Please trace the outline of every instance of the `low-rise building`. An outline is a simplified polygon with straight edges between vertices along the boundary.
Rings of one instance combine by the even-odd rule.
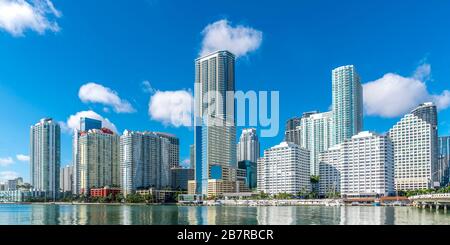
[[[121,189],[120,188],[110,187],[104,187],[102,188],[91,188],[90,191],[90,196],[93,197],[107,197],[110,195],[115,196],[120,193],[121,193]]]
[[[179,167],[176,167],[171,169],[171,187],[176,190],[188,190],[188,181],[190,180],[194,180],[194,170],[192,169],[187,169]]]

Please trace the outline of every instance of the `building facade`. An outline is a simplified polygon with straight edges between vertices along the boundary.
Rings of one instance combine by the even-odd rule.
[[[363,129],[363,93],[360,78],[353,65],[347,65],[336,68],[332,70],[332,100],[333,122],[333,145],[338,144],[358,133]]]
[[[283,142],[264,151],[264,156],[259,159],[257,165],[257,188],[259,192],[263,192],[271,195],[281,193],[297,194],[299,192],[310,191],[311,187],[310,182],[310,155],[309,150],[302,148],[296,144],[288,142]]]
[[[395,186],[398,191],[425,189],[431,188],[434,182],[433,177],[437,163],[437,158],[435,155],[436,150],[433,147],[434,130],[432,125],[413,114],[407,114],[389,130],[389,136],[393,142],[394,148],[395,176]]]
[[[260,157],[260,143],[258,138],[257,133],[255,128],[249,128],[247,129],[243,129],[238,143],[237,146],[237,161],[250,161],[256,163],[258,158]]]
[[[63,192],[72,192],[73,182],[73,167],[72,165],[68,165],[60,169],[60,190]]]
[[[169,178],[170,180],[170,159],[171,153],[170,148],[172,144],[167,137],[160,136],[160,133],[148,132],[141,132],[125,130],[123,134],[120,138],[120,157],[121,179],[121,187],[125,196],[134,191],[151,187],[154,187],[159,189],[164,188],[170,185]]]
[[[234,104],[235,78],[234,68],[235,64],[235,56],[231,53],[227,51],[218,51],[199,58],[195,60],[195,87],[194,116],[195,180],[196,194],[207,194],[210,169],[212,165],[219,165],[225,168],[236,168],[237,163],[236,158],[236,136]],[[220,181],[227,181],[223,179]]]
[[[192,169],[188,169],[179,167],[177,168],[171,168],[171,185],[172,189],[176,190],[180,190],[187,191],[188,189],[188,181],[193,180],[194,180],[194,170]]]
[[[77,192],[86,195],[90,194],[90,189],[95,188],[101,188],[106,186],[113,187],[118,187],[120,184],[119,144],[120,138],[117,134],[106,128],[100,129],[89,129],[91,130],[81,132],[78,138],[78,147],[80,175],[79,174],[80,188]]]
[[[102,121],[90,118],[81,117],[79,123],[79,128],[74,129],[72,141],[72,150],[73,172],[73,176],[72,183],[73,181],[72,193],[78,195],[82,193],[80,193],[81,187],[81,181],[80,177],[81,173],[80,162],[79,147],[78,140],[82,132],[86,132],[93,129],[102,129]]]
[[[61,153],[60,150],[61,146],[60,139],[61,130],[59,124],[50,118],[40,119],[40,122],[31,127],[30,132],[30,171],[32,188],[37,191],[46,192],[46,197],[55,200],[58,198],[59,190],[60,160]]]
[[[441,186],[447,186],[450,182],[450,136],[441,136],[443,137],[439,137],[438,143],[439,153],[438,168],[440,180]]]
[[[341,155],[342,149],[341,143],[329,148],[325,151],[319,154],[319,196],[324,197],[336,197],[340,196],[340,176],[341,178],[340,170],[341,162],[343,159]]]
[[[343,142],[341,150],[341,160],[339,161],[340,179],[340,188],[341,196],[346,197],[362,197],[385,196],[391,195],[395,193],[394,182],[394,156],[393,145],[390,139],[386,136],[379,135],[366,131],[364,131]]]
[[[175,168],[179,167],[180,161],[180,152],[179,148],[180,146],[180,142],[179,138],[172,134],[165,133],[161,132],[155,132],[155,134],[161,138],[164,138],[168,140],[169,144],[169,153],[168,158],[169,156],[168,162],[169,160],[169,169],[171,168]]]

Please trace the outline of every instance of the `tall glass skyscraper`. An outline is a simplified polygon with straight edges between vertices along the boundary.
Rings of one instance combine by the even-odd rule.
[[[50,118],[45,118],[40,120],[41,121],[30,128],[30,166],[31,184],[34,190],[45,192],[47,197],[54,200],[58,197],[60,182],[59,184],[60,170],[60,125]]]
[[[347,65],[345,66],[339,67],[332,70],[332,98],[333,120],[333,143],[338,144],[342,142],[346,139],[348,139],[357,134],[363,129],[363,93],[360,78],[353,65]]]
[[[441,186],[445,186],[449,184],[450,182],[450,136],[442,136],[444,137],[439,137],[438,141],[439,155],[438,164],[438,168],[440,179]]]
[[[212,165],[219,167],[230,168],[236,168],[237,163],[236,158],[236,144],[235,140],[236,136],[234,108],[235,75],[234,71],[235,63],[235,56],[231,53],[227,51],[218,51],[199,58],[195,60],[195,99],[194,112],[195,116],[194,120],[195,170],[195,189],[197,194],[207,194],[208,188],[208,182],[211,178],[210,173]]]

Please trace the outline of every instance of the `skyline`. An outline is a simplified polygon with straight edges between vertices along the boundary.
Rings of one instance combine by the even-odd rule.
[[[252,6],[249,2],[243,3],[240,10],[221,3],[206,3],[209,9],[219,9],[202,18],[191,18],[185,28],[179,28],[177,33],[170,32],[186,15],[170,10],[172,3],[153,1],[141,1],[132,6],[111,3],[105,8],[100,8],[102,1],[94,2],[83,20],[77,11],[80,7],[73,3],[52,0],[54,11],[49,5],[44,13],[50,24],[48,28],[27,29],[20,35],[19,29],[5,26],[5,3],[0,4],[0,52],[5,56],[0,62],[0,112],[9,120],[1,120],[4,136],[0,140],[0,179],[8,171],[14,172],[28,181],[29,127],[47,115],[73,128],[74,119],[71,115],[91,110],[109,120],[111,129],[122,133],[125,129],[157,131],[172,133],[180,138],[180,161],[185,162],[189,157],[189,145],[193,143],[193,130],[189,129],[186,111],[193,92],[194,78],[194,60],[201,54],[218,48],[241,47],[233,50],[238,57],[236,64],[236,90],[280,90],[280,128],[277,138],[261,138],[261,151],[282,142],[285,121],[306,111],[317,110],[326,113],[331,103],[331,70],[342,65],[354,64],[360,75],[364,90],[369,89],[378,93],[364,93],[364,123],[364,130],[385,133],[408,111],[420,103],[433,99],[440,106],[439,119],[439,135],[450,135],[450,93],[447,89],[450,72],[445,68],[450,62],[450,51],[445,45],[450,39],[450,31],[443,29],[450,22],[443,11],[450,3],[433,3],[441,7],[412,4],[406,7],[410,10],[423,11],[423,23],[411,18],[419,12],[402,12],[405,22],[393,20],[393,14],[400,5],[392,5],[373,20],[362,15],[375,7],[371,4],[356,5],[362,22],[353,27],[355,32],[327,30],[350,21],[345,15],[320,21],[310,14],[300,18],[291,8],[304,12],[315,10],[322,15],[332,10],[320,9],[317,3],[296,3],[282,11],[275,9],[269,16],[278,17],[272,24],[257,16],[267,14],[266,8],[260,13],[246,13]],[[61,167],[71,162],[71,136],[66,129],[61,138]],[[112,16],[122,13],[130,19],[123,23],[113,18],[97,19],[93,27],[87,24],[96,17],[96,11],[111,11]],[[175,117],[157,105],[168,102],[170,97],[177,97],[179,104],[173,103],[180,113]],[[332,45],[325,43],[321,31],[327,31],[339,36]],[[380,85],[399,85],[394,94],[380,92]],[[419,27],[425,27],[427,37],[415,36],[421,34]],[[386,99],[397,107],[382,107]],[[392,35],[385,40],[378,36],[384,32]],[[177,3],[177,7],[195,7],[185,3]],[[18,27],[28,26],[29,22],[19,22]],[[384,20],[380,26],[375,26],[375,20]],[[345,11],[346,2],[337,8]],[[293,37],[289,40],[282,40],[285,35]],[[374,32],[369,35],[364,25]],[[353,40],[358,33],[360,40]],[[287,17],[281,18],[284,10]],[[223,8],[212,8],[212,4]],[[433,9],[432,15],[426,10]]]

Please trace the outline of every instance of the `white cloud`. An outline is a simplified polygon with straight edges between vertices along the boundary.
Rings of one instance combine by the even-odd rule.
[[[150,82],[148,80],[144,80],[146,81],[143,81],[141,85],[142,87],[143,92],[146,93],[154,94],[156,91],[152,86]]]
[[[56,9],[50,0],[35,0],[31,1],[21,0],[0,0],[0,27],[14,36],[23,36],[25,31],[28,29],[43,34],[47,30],[57,32],[61,29],[53,19],[61,17],[61,13]]]
[[[99,84],[93,83],[88,83],[81,86],[78,94],[81,101],[85,103],[99,103],[107,106],[111,106],[115,112],[120,113],[131,113],[136,111],[128,101],[121,99],[116,91],[110,89]]]
[[[17,154],[16,156],[17,160],[27,162],[31,161],[30,160],[30,156],[22,154]]]
[[[176,127],[185,126],[192,126],[192,115],[193,97],[191,93],[182,89],[177,91],[157,91],[151,98],[149,104],[149,116],[154,120],[163,122],[166,125],[172,125]]]
[[[236,55],[236,57],[244,56],[248,53],[254,51],[259,48],[262,42],[262,32],[253,28],[240,25],[233,27],[228,20],[224,19],[215,22],[206,26],[202,32],[203,38],[200,54],[202,56],[218,50],[227,50]]]
[[[416,78],[414,79],[419,80],[425,82],[431,79],[431,65],[427,63],[424,63],[417,67],[414,73],[413,78]]]
[[[1,171],[0,174],[0,182],[6,182],[7,180],[11,180],[19,177],[19,174],[17,172],[11,171]]]
[[[4,158],[0,158],[0,165],[1,167],[5,167],[10,165],[14,163],[13,159],[10,157],[6,157]]]
[[[423,64],[417,68],[412,77],[404,77],[400,75],[392,73],[385,74],[382,78],[363,84],[364,104],[365,113],[368,115],[380,116],[390,118],[401,116],[409,112],[419,104],[425,102],[430,101],[434,102],[439,110],[447,109],[450,105],[450,91],[445,90],[440,94],[430,94],[427,88],[426,81],[430,78],[431,70],[431,66],[428,64]]]
[[[117,133],[118,131],[115,125],[107,118],[105,118],[95,112],[91,110],[87,111],[82,111],[78,112],[75,114],[70,116],[67,120],[67,122],[60,122],[61,128],[65,131],[69,133],[71,133],[76,129],[80,129],[80,119],[81,117],[85,117],[95,119],[102,121],[102,126],[111,130]]]

